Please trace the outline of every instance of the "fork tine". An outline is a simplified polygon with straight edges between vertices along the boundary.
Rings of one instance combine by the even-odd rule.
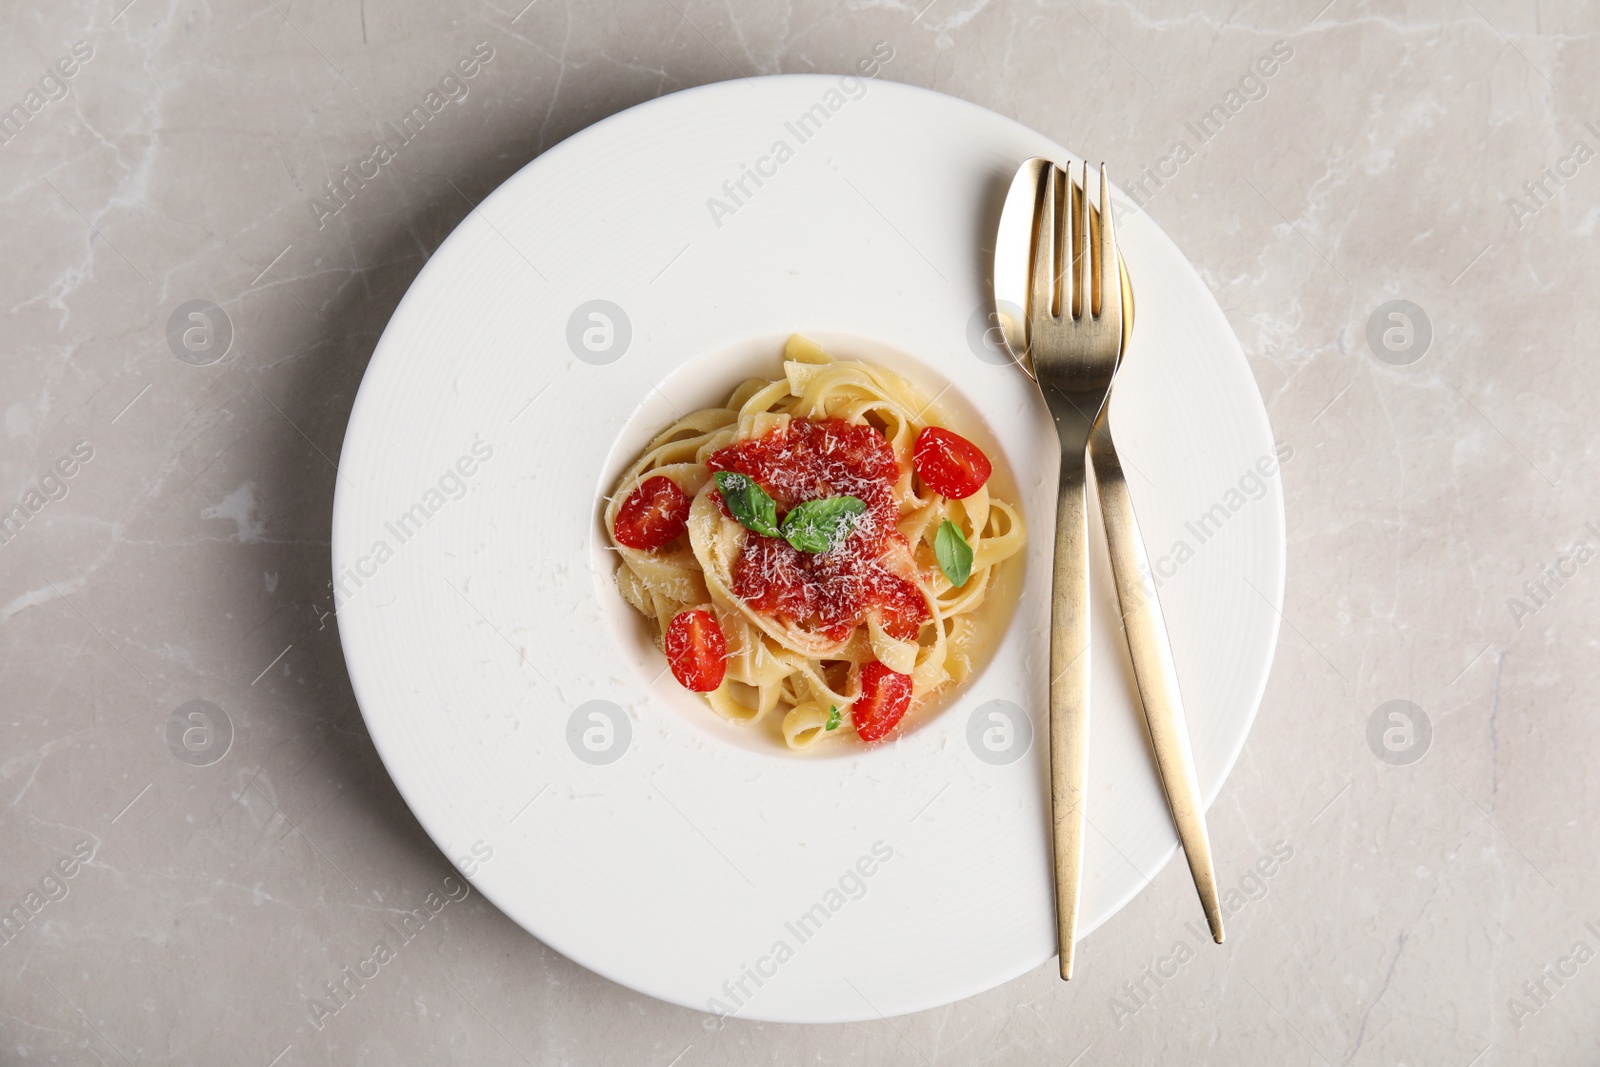
[[[1070,321],[1076,316],[1076,246],[1077,207],[1074,192],[1073,169],[1070,159],[1060,172],[1059,208],[1061,235],[1059,254],[1061,314],[1064,321]]]
[[[1120,262],[1114,231],[1113,208],[1109,192],[1109,179],[1106,165],[1102,162],[1100,170],[1100,198],[1098,236],[1096,255],[1097,266],[1096,293],[1098,309],[1110,330],[1120,333],[1123,310],[1120,297]]]
[[[1073,305],[1075,317],[1088,318],[1092,315],[1093,280],[1089,205],[1087,183],[1087,161],[1080,163],[1081,182],[1072,186],[1074,224],[1073,229],[1074,248],[1073,261],[1074,297]]]
[[[1084,200],[1084,217],[1089,230],[1089,240],[1090,255],[1086,257],[1090,287],[1092,291],[1092,312],[1086,309],[1086,316],[1092,313],[1097,319],[1104,313],[1104,273],[1105,263],[1103,239],[1105,235],[1103,219],[1099,217],[1090,191],[1088,166],[1085,160],[1083,175],[1082,193]],[[1103,180],[1105,165],[1102,161],[1101,170]]]
[[[1061,208],[1062,225],[1061,266],[1060,278],[1062,319],[1069,322],[1076,316],[1076,241],[1075,237],[1077,221],[1071,161],[1062,170]]]
[[[1030,321],[1049,318],[1054,314],[1057,250],[1059,243],[1057,219],[1057,194],[1058,173],[1053,164],[1046,163],[1041,176],[1042,186],[1033,245],[1033,265],[1030,275]]]

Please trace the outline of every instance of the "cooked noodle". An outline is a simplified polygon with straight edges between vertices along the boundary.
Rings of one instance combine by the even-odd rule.
[[[860,362],[834,360],[814,343],[795,334],[785,345],[783,379],[745,381],[722,407],[697,410],[661,432],[619,480],[606,506],[605,527],[612,532],[623,500],[646,478],[659,475],[672,479],[691,499],[686,535],[659,550],[644,551],[613,542],[621,560],[616,584],[627,601],[654,622],[658,647],[675,615],[697,607],[714,613],[729,646],[723,683],[704,695],[719,716],[748,724],[777,713],[787,745],[799,750],[846,731],[825,729],[832,708],[838,708],[844,724],[860,691],[859,667],[875,659],[912,679],[912,709],[943,688],[961,683],[972,672],[979,639],[976,611],[991,593],[999,563],[1019,553],[1025,538],[1024,522],[1015,507],[991,496],[987,485],[964,499],[947,499],[916,484],[911,449],[925,422],[929,402],[899,376]],[[735,596],[733,573],[750,532],[720,509],[707,458],[735,442],[763,436],[794,418],[834,418],[879,429],[892,448],[901,473],[894,487],[898,528],[911,549],[891,540],[886,566],[920,590],[930,616],[914,640],[900,640],[885,631],[875,610],[842,641],[752,608]],[[936,562],[934,536],[946,518],[957,524],[974,551],[970,577],[960,588],[953,587]]]

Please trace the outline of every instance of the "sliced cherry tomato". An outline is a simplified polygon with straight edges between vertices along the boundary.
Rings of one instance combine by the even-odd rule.
[[[677,614],[669,626],[665,639],[665,649],[673,675],[685,688],[697,692],[711,692],[721,684],[726,671],[727,649],[725,637],[719,624],[711,613],[702,609],[693,609]]]
[[[875,742],[882,739],[901,719],[909,708],[912,695],[912,677],[892,671],[880,662],[874,661],[861,668],[861,694],[852,706],[852,717],[858,734],[864,742]]]
[[[958,499],[970,496],[983,486],[992,472],[992,465],[981,449],[966,438],[940,427],[928,426],[921,431],[913,447],[914,467],[924,484],[945,497]]]
[[[630,494],[618,510],[615,521],[614,537],[619,544],[639,550],[653,550],[664,546],[684,530],[690,509],[690,499],[677,484],[667,477],[658,475],[647,479]]]

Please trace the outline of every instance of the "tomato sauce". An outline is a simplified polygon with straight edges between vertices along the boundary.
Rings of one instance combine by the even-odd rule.
[[[794,419],[787,426],[718,450],[707,461],[711,472],[730,471],[746,474],[774,499],[780,516],[805,501],[845,495],[861,498],[867,508],[836,548],[821,554],[799,552],[784,540],[747,532],[744,548],[733,569],[733,592],[753,609],[837,641],[845,639],[876,607],[886,631],[898,639],[913,640],[930,614],[918,586],[893,573],[883,562],[892,542],[907,544],[895,525],[899,510],[892,491],[900,473],[892,448],[877,429],[836,419]],[[719,495],[716,502],[728,513]]]

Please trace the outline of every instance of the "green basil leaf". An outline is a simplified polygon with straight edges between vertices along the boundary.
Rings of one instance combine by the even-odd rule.
[[[827,731],[832,731],[840,726],[842,717],[838,706],[830,706],[830,713],[824,728]]]
[[[944,520],[938,530],[935,541],[935,552],[939,566],[954,587],[962,587],[969,580],[973,559],[973,550],[958,526],[949,520]]]
[[[776,505],[772,497],[749,477],[741,472],[719,471],[714,474],[718,490],[732,515],[743,526],[757,533],[774,537],[782,536],[776,520]]]
[[[787,514],[781,528],[781,535],[798,551],[815,554],[831,551],[847,537],[857,517],[866,511],[866,503],[855,496],[837,496],[801,503]]]

